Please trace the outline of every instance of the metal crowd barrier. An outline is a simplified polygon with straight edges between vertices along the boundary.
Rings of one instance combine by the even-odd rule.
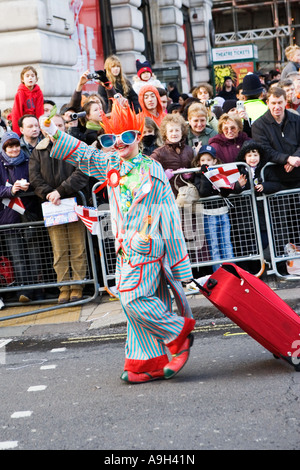
[[[192,268],[198,269],[205,267],[213,269],[223,262],[232,262],[240,264],[245,269],[249,268],[254,275],[260,276],[265,269],[264,250],[262,245],[256,199],[252,178],[250,182],[251,188],[238,195],[232,194],[227,198],[230,227],[230,237],[234,256],[212,259],[209,248],[210,242],[205,234],[204,225],[204,215],[203,210],[205,202],[209,201],[213,207],[217,207],[219,202],[225,200],[220,196],[214,196],[207,198],[199,198],[199,202],[180,209],[183,231]],[[99,231],[98,236],[99,251],[102,271],[102,283],[98,289],[112,293],[115,282],[115,269],[116,259],[114,239],[111,229],[110,209],[108,205],[98,205],[96,196],[93,192],[93,205],[98,208]],[[95,191],[100,184],[96,183],[93,188]]]
[[[0,321],[36,314],[70,306],[80,305],[91,301],[99,295],[99,288],[94,250],[91,233],[85,228],[85,239],[86,275],[81,279],[58,283],[56,274],[53,268],[53,253],[48,231],[43,221],[37,221],[0,226],[0,296],[3,300],[5,307],[26,306],[30,309],[25,312],[1,317]],[[59,293],[59,288],[65,285],[78,285],[83,286],[83,296],[81,300],[69,302],[64,304],[58,304],[57,300]],[[24,303],[19,300],[21,295],[26,295],[30,290],[29,302]],[[80,193],[81,201],[77,203],[87,205],[84,195]],[[18,253],[18,257],[14,256],[15,262],[12,258],[12,248]],[[31,306],[40,305],[37,309],[30,310]],[[61,245],[67,241],[61,240]],[[22,279],[21,283],[16,279]]]
[[[265,212],[268,216],[266,219],[270,256],[271,269],[268,270],[268,274],[274,274],[279,278],[293,280],[300,280],[300,188],[295,188],[276,192],[276,193],[262,196]],[[264,168],[262,172],[262,177],[264,182],[264,171],[267,166],[276,166],[272,163],[268,163]]]

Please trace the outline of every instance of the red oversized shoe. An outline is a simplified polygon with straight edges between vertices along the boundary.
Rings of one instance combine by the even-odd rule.
[[[189,357],[189,355],[190,349],[193,343],[194,338],[194,334],[189,334],[183,343],[180,349],[177,354],[174,355],[172,359],[164,368],[164,375],[165,379],[169,379],[173,377],[183,368],[187,361]]]
[[[151,381],[162,379],[164,379],[164,371],[165,370],[161,369],[156,371],[146,372],[137,373],[129,371],[124,371],[121,376],[121,379],[129,383],[145,383]]]

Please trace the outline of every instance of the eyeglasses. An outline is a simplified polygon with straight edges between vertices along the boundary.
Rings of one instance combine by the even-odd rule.
[[[121,142],[126,145],[130,145],[134,143],[135,142],[137,137],[140,133],[139,131],[135,130],[128,130],[118,135],[112,134],[104,134],[100,136],[99,137],[100,142],[101,144],[104,148],[108,148],[114,146],[117,140],[117,138],[120,138]]]

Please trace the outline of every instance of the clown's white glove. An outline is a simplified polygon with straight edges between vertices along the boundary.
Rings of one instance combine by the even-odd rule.
[[[41,130],[45,133],[52,137],[57,138],[58,138],[58,129],[54,122],[46,116],[42,116],[39,118],[39,122]]]

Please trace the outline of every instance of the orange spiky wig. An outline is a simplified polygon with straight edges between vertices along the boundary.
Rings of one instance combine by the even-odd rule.
[[[105,133],[118,135],[125,131],[130,130],[137,130],[142,134],[144,126],[144,117],[143,113],[136,114],[135,111],[128,106],[127,108],[122,107],[116,99],[113,99],[113,104],[111,113],[109,118],[103,112],[102,117],[102,122],[101,124],[104,129]]]

